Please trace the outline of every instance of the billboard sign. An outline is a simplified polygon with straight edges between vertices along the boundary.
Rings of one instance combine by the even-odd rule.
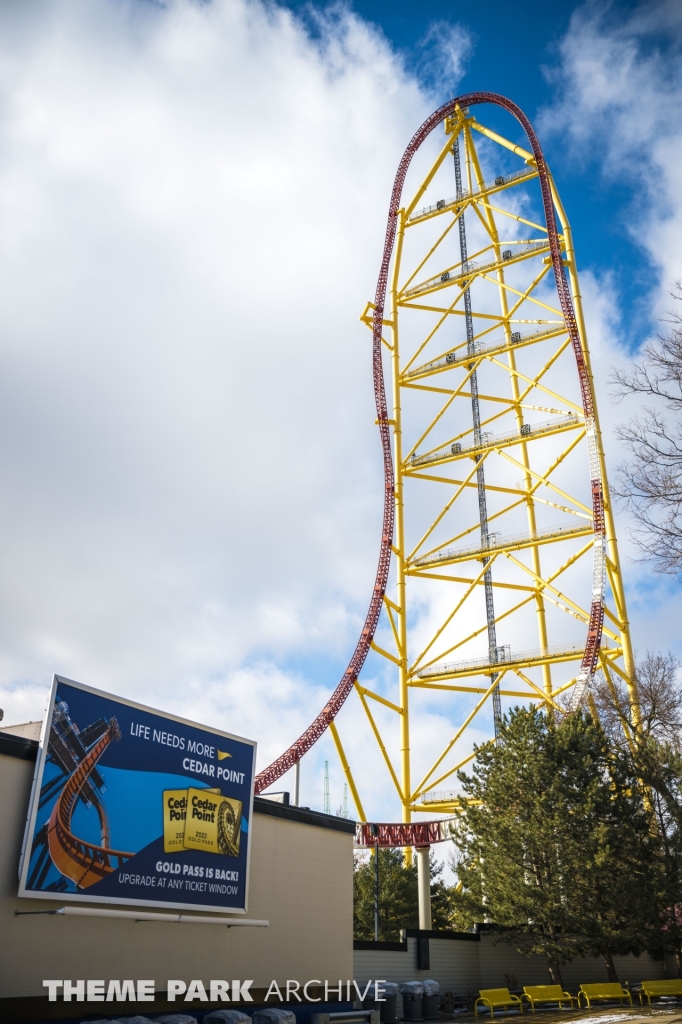
[[[22,854],[19,895],[39,898],[239,913],[246,913],[256,746],[253,742],[152,709],[55,675],[42,733]]]

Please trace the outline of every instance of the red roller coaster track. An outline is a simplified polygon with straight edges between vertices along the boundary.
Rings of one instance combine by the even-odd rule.
[[[365,847],[369,849],[374,847],[389,848],[419,846],[427,846],[448,840],[450,836],[447,824],[447,819],[431,821],[408,823],[359,823],[356,828],[356,846]]]
[[[116,719],[112,717],[107,730],[91,748],[69,778],[54,806],[48,825],[48,846],[51,858],[59,871],[74,882],[81,889],[86,888],[110,874],[135,855],[133,853],[111,849],[108,845],[108,824],[104,807],[98,802],[96,806],[100,822],[103,845],[90,844],[78,838],[71,831],[71,820],[82,789],[112,739],[120,739],[120,731]]]
[[[585,418],[593,419],[594,400],[571,295],[564,272],[548,169],[536,134],[528,119],[518,106],[504,96],[489,92],[474,92],[457,97],[440,107],[422,124],[409,143],[399,165],[391,196],[384,248],[375,296],[373,319],[373,372],[375,399],[383,454],[385,483],[382,534],[376,578],[364,626],[348,666],[327,704],[299,739],[256,777],[256,792],[260,793],[282,776],[314,745],[337,715],[348,696],[364,664],[378,624],[389,573],[394,524],[394,477],[381,348],[382,325],[389,268],[393,250],[403,186],[412,158],[433,130],[459,107],[490,103],[503,108],[515,117],[524,130],[531,146],[538,172],[554,277],[560,303],[576,361]],[[604,615],[603,600],[593,600],[581,670],[590,674],[595,670],[600,645]],[[592,479],[592,499],[595,534],[604,534],[604,506],[601,479]],[[413,845],[422,845],[424,841],[418,833],[426,823],[413,824]]]

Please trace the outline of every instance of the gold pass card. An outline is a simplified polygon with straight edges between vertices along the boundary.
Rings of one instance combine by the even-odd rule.
[[[164,852],[169,853],[179,852],[185,849],[184,844],[188,789],[182,790],[168,790],[163,792],[163,818]],[[202,790],[202,792],[220,795],[220,789]]]
[[[186,818],[184,825],[184,849],[197,849],[224,855],[236,857],[239,853],[241,827],[242,801],[215,794],[208,790],[188,788],[187,793]]]

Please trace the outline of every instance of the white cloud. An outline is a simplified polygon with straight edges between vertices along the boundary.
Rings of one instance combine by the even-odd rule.
[[[560,99],[539,118],[540,131],[564,136],[571,160],[595,169],[607,189],[616,184],[630,188],[630,199],[620,211],[614,206],[621,228],[640,249],[657,273],[657,283],[650,293],[639,296],[639,303],[654,320],[665,317],[672,304],[669,292],[674,281],[682,277],[682,258],[679,245],[682,220],[682,75],[679,54],[682,41],[682,9],[678,3],[654,0],[627,12],[615,5],[590,2],[576,9],[559,48],[560,62],[550,74]],[[619,281],[608,272],[582,272],[581,280],[606,452],[612,478],[623,455],[612,432],[616,423],[636,411],[634,402],[613,407],[607,382],[613,365],[626,366],[632,357],[623,340],[629,333],[621,305],[626,288],[640,288],[639,282]],[[640,650],[678,646],[676,583],[653,577],[647,566],[634,561],[638,553],[630,540],[628,516],[620,510],[617,521],[634,641]],[[590,263],[590,254],[578,252],[578,264]]]
[[[417,48],[419,76],[422,81],[430,86],[442,102],[456,89],[464,73],[467,61],[472,51],[474,43],[471,32],[461,24],[441,19],[430,23]]]
[[[288,11],[252,0],[174,1],[163,6],[98,0],[94,4],[49,0],[0,9],[0,264],[3,282],[0,306],[0,553],[5,583],[0,592],[0,700],[8,720],[41,714],[43,689],[54,671],[173,707],[190,680],[222,680],[225,709],[241,687],[251,688],[244,666],[315,658],[341,663],[353,647],[373,579],[381,511],[381,465],[374,416],[368,331],[357,319],[374,288],[392,174],[405,140],[427,110],[422,94],[380,35],[342,8],[321,20],[315,41]],[[259,696],[262,736],[275,731],[281,748],[298,730]],[[311,718],[319,695],[301,677],[289,700]]]
[[[392,179],[404,145],[432,103],[381,34],[342,6],[316,14],[313,34],[287,10],[255,0],[175,0],[160,6],[117,0],[29,0],[0,7],[0,431],[0,701],[7,722],[41,717],[52,671],[258,739],[261,767],[297,737],[322,706],[357,638],[375,573],[383,491],[372,387],[369,333],[357,318],[374,291]],[[343,788],[328,736],[303,764],[302,799],[321,806],[321,760],[332,761],[334,809]],[[466,37],[451,26],[431,48],[454,87],[461,73]],[[349,753],[356,767],[367,754],[356,706],[343,710]],[[379,784],[370,799],[379,818],[390,792]]]
[[[539,122],[541,129],[563,133],[570,139],[572,159],[594,160],[609,185],[619,181],[632,187],[632,199],[628,211],[629,231],[660,273],[661,294],[654,299],[659,316],[669,304],[670,283],[682,276],[682,258],[678,243],[682,214],[682,68],[678,57],[682,43],[682,7],[674,0],[650,0],[627,14],[608,3],[588,3],[574,10],[568,31],[559,47],[560,64],[550,75],[562,98],[550,109],[545,111]]]

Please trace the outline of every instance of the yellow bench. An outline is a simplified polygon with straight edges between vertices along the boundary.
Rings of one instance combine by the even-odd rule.
[[[585,999],[587,1008],[591,1008],[591,1000],[614,1000],[619,999],[622,1005],[623,1000],[628,1000],[632,1007],[632,994],[626,989],[622,987],[620,983],[594,983],[581,985],[578,995],[578,1006],[580,1006],[580,1000],[582,996]]]
[[[682,996],[682,979],[665,979],[667,980],[643,981],[641,987],[639,994],[640,1002],[643,1006],[643,996],[645,994],[651,1007],[651,996]]]
[[[524,986],[523,994],[522,998],[526,998],[530,1003],[532,1012],[535,1013],[535,1003],[558,1003],[560,1009],[563,1009],[563,1003],[567,1002],[572,1009],[574,998],[567,992],[563,990],[561,985],[537,985],[535,986]]]
[[[478,998],[475,1002],[474,1006],[475,1016],[478,1016],[478,1008],[479,1004],[483,1004],[489,1007],[491,1018],[496,1007],[504,1007],[505,1009],[510,1006],[517,1008],[523,1014],[523,1005],[522,998],[511,994],[508,988],[499,988],[495,989],[481,990]]]

